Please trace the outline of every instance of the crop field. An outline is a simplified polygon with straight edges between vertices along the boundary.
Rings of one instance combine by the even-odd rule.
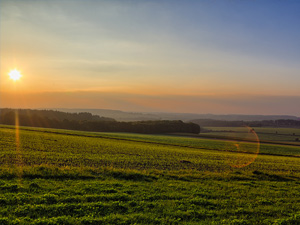
[[[298,145],[300,146],[300,129],[298,128],[266,128],[256,127],[252,129],[254,129],[260,141],[269,141],[287,143],[291,144]],[[209,132],[202,133],[201,136],[212,137],[217,137],[238,138],[245,138],[245,133],[247,133],[247,128],[243,127],[208,127],[204,129],[211,131]]]
[[[0,126],[0,224],[300,224],[300,147],[237,141],[215,140],[165,135],[149,135],[122,133],[99,133],[22,127],[18,130],[10,126]]]
[[[298,136],[300,136],[300,129],[298,128],[273,128],[259,127],[255,127],[254,130],[258,133],[263,133],[278,134],[280,135],[281,134],[289,135],[293,136],[294,134]],[[242,127],[209,127],[206,129],[210,129],[214,131],[220,131],[224,130],[231,131],[242,131],[245,129]]]

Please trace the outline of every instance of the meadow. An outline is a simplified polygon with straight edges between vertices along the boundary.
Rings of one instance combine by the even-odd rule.
[[[148,135],[124,133],[101,133],[22,127],[18,130],[10,126],[0,126],[0,224],[300,224],[300,146],[284,145],[237,141],[215,140],[201,138],[166,135]]]
[[[300,129],[298,128],[277,128],[273,127],[273,128],[260,127],[256,127],[254,128],[253,128],[261,142],[278,142],[284,144],[284,143],[289,144],[296,145],[300,146]],[[207,127],[205,128],[206,132],[205,132],[200,135],[203,137],[236,138],[240,138],[242,139],[246,137],[245,133],[247,133],[248,129],[249,128],[241,127]]]

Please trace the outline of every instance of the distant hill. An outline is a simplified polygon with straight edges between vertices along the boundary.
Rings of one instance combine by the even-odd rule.
[[[240,127],[244,126],[255,127],[279,127],[296,128],[300,128],[300,120],[283,119],[275,120],[270,120],[250,121],[241,121],[243,120],[235,121],[216,120],[208,119],[198,119],[196,120],[191,120],[190,122],[197,124],[202,127]]]
[[[64,112],[75,113],[83,112],[87,112],[91,113],[95,115],[112,118],[118,121],[138,121],[159,120],[163,119],[159,116],[154,114],[147,113],[133,112],[126,112],[118,110],[102,109],[72,109],[58,108],[54,110],[56,110]]]
[[[78,112],[74,113],[66,112],[62,112],[55,110],[42,110],[20,109],[0,109],[0,124],[25,126],[36,127],[51,128],[66,129],[87,131],[106,132],[122,132],[145,133],[153,134],[156,133],[193,133],[198,134],[200,131],[200,126],[193,123],[185,123],[180,120],[155,120],[151,121],[119,122],[113,119],[96,115],[93,115],[89,112]]]
[[[46,110],[24,109],[18,109],[18,113],[20,117],[26,117],[29,121],[34,119],[41,118],[46,118],[51,120],[64,121],[62,120],[79,121],[115,121],[114,119],[97,115],[92,115],[92,113],[88,112],[83,112],[73,113],[63,112],[56,110]],[[1,108],[3,109],[0,109],[0,121],[3,120],[3,117],[12,117],[13,114],[14,116],[15,110],[13,109],[5,108]],[[13,116],[12,120],[16,119]]]
[[[278,120],[282,119],[289,120],[287,119],[294,120],[300,120],[300,117],[293,116],[287,115],[246,115],[230,114],[226,115],[204,114],[180,113],[172,113],[150,112],[145,113],[139,112],[126,112],[118,110],[100,109],[68,109],[60,108],[55,110],[66,112],[74,113],[83,112],[89,112],[95,115],[112,118],[118,121],[132,121],[163,120],[176,120],[189,121],[199,119],[211,119],[215,120],[236,121],[253,121],[274,120]]]

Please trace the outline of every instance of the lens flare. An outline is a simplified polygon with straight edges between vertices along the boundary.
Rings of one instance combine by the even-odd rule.
[[[241,128],[236,131],[232,132],[230,136],[236,141],[232,141],[228,142],[228,150],[232,153],[229,153],[227,158],[226,160],[229,165],[234,168],[242,168],[248,166],[253,163],[256,159],[259,153],[260,145],[259,137],[258,136],[253,128],[246,126]]]
[[[16,144],[16,164],[18,169],[17,173],[19,178],[23,177],[22,176],[22,170],[23,162],[21,150],[20,145],[20,134],[19,123],[19,119],[18,110],[15,110],[15,126]]]

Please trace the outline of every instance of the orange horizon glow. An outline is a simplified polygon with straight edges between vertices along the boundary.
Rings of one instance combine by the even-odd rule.
[[[112,109],[133,112],[160,112],[195,113],[232,114],[233,111],[236,114],[252,114],[273,115],[275,111],[277,115],[294,115],[299,116],[299,114],[294,113],[293,109],[289,109],[289,105],[294,105],[296,110],[299,107],[297,103],[299,102],[300,98],[296,96],[246,95],[219,95],[221,94],[209,95],[188,96],[180,95],[157,95],[135,94],[123,92],[112,92],[104,91],[100,92],[92,91],[76,91],[54,92],[49,91],[39,92],[32,91],[28,92],[19,87],[12,91],[4,91],[0,90],[0,108],[71,108],[94,109]],[[278,111],[278,105],[283,106]]]

